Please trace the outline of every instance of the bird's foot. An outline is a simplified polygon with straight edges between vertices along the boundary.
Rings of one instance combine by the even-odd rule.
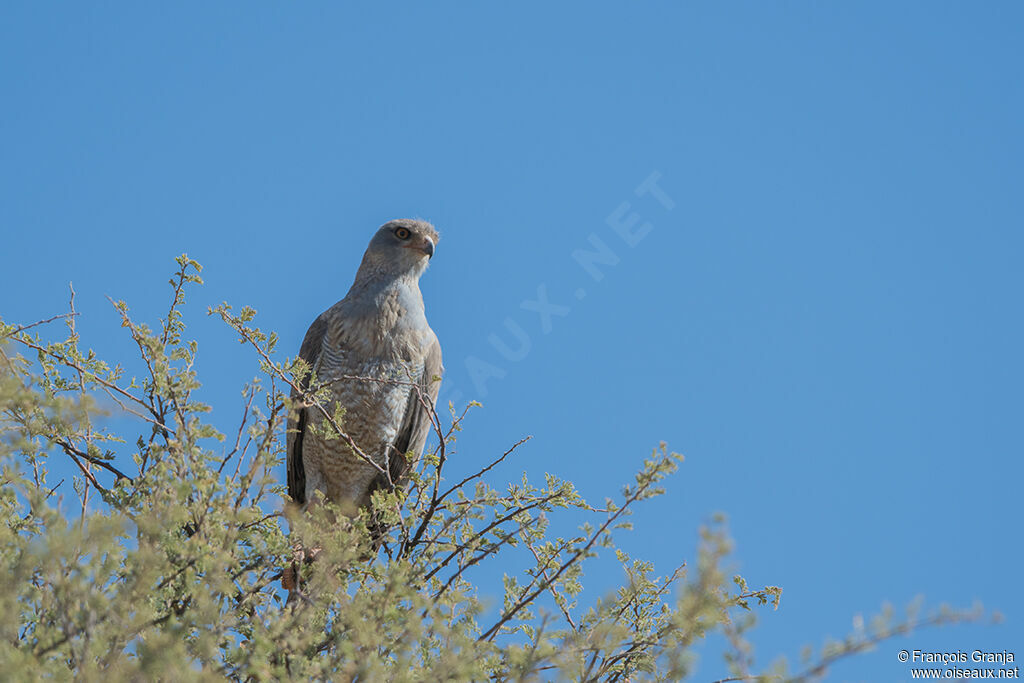
[[[282,587],[290,592],[298,591],[300,586],[300,569],[303,564],[311,564],[322,549],[318,546],[309,549],[303,548],[300,544],[296,544],[293,548],[293,558],[291,564],[282,571],[281,581]]]

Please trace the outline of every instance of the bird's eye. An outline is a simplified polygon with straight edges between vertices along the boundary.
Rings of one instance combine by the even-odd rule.
[[[410,230],[403,227],[398,227],[394,232],[395,236],[401,240],[407,240],[411,235]]]

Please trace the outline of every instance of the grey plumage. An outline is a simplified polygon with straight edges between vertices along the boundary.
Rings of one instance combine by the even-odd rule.
[[[345,409],[340,424],[361,451],[388,473],[384,474],[357,455],[343,438],[326,439],[310,430],[311,424],[319,424],[323,417],[311,407],[301,407],[289,422],[287,461],[289,494],[296,503],[307,506],[317,489],[351,516],[368,503],[373,490],[402,485],[410,466],[406,453],[421,454],[431,427],[429,406],[436,400],[443,371],[440,344],[427,322],[418,280],[426,268],[438,239],[438,233],[428,222],[404,219],[389,222],[379,229],[367,248],[353,284],[346,297],[322,313],[309,327],[298,354],[309,364],[318,384],[330,387],[329,413],[333,415],[335,404]]]

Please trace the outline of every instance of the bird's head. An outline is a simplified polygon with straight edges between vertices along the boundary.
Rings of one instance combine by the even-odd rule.
[[[430,259],[433,255],[440,233],[427,221],[408,219],[397,219],[389,222],[380,227],[370,242],[363,259],[360,271],[367,271],[378,275],[395,276],[412,275],[416,278],[425,270]]]

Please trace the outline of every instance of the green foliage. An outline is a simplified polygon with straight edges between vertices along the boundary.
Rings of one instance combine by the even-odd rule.
[[[678,469],[681,457],[660,446],[642,465],[633,483],[598,509],[584,501],[572,484],[550,475],[496,486],[489,479],[494,468],[514,454],[521,441],[475,473],[448,481],[448,457],[470,409],[433,415],[436,446],[425,454],[408,488],[376,493],[372,510],[351,519],[324,503],[308,514],[280,511],[284,492],[273,472],[280,465],[292,390],[322,418],[316,427],[345,440],[344,413],[332,410],[315,378],[308,389],[295,381],[308,370],[300,360],[275,360],[277,336],[254,327],[255,310],[222,305],[209,312],[222,318],[254,354],[261,374],[242,390],[241,416],[236,427],[219,429],[205,421],[210,408],[197,401],[196,342],[186,339],[182,308],[188,286],[201,284],[199,264],[183,255],[172,280],[172,305],[155,330],[133,319],[125,302],[112,302],[138,353],[139,377],[79,346],[73,290],[70,312],[29,326],[0,323],[0,515],[0,568],[7,576],[0,586],[0,668],[8,681],[39,678],[103,680],[196,679],[275,680],[293,677],[338,680],[673,680],[685,677],[693,666],[692,645],[714,631],[725,636],[727,660],[736,676],[753,677],[747,631],[753,608],[779,605],[781,588],[751,589],[742,577],[726,575],[730,544],[720,521],[703,528],[697,560],[660,577],[652,565],[614,549],[613,533],[626,529],[634,505],[662,493],[661,482]],[[626,581],[617,591],[581,606],[583,565],[600,551],[615,552]],[[833,661],[917,624],[916,616],[905,622],[884,621],[809,660],[804,678],[817,677]],[[474,569],[486,563],[503,568],[510,552],[534,560],[525,572],[505,575],[503,586],[477,586],[472,580]],[[552,534],[549,519],[558,514],[581,522],[578,533],[565,537]],[[72,462],[77,474],[70,484],[50,481],[52,460]],[[302,579],[290,603],[280,587],[281,574],[294,565]],[[63,319],[69,332],[61,341],[45,341],[37,330]],[[296,563],[297,547],[318,548],[315,563]],[[389,529],[375,554],[370,529]],[[973,615],[949,612],[932,619],[956,621]],[[488,598],[497,596],[500,609],[488,610]]]

